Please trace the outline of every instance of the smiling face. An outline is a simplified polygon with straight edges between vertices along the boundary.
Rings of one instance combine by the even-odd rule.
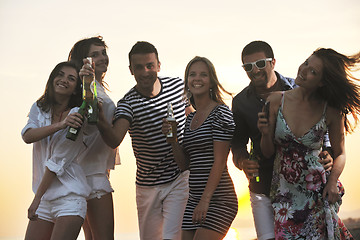
[[[295,83],[299,86],[304,87],[310,89],[316,89],[319,87],[323,86],[322,78],[323,72],[323,63],[321,59],[314,55],[311,55],[304,63],[300,65],[298,70],[298,74],[295,80]]]
[[[273,61],[266,61],[265,66],[264,68],[260,69],[254,65],[252,71],[248,72],[246,72],[252,84],[255,88],[270,88],[275,81],[271,81],[271,76],[274,75],[275,59],[271,60]],[[248,63],[252,63],[262,59],[266,59],[267,58],[264,52],[257,52],[252,54],[246,55],[243,56],[243,62],[244,64]]]
[[[77,71],[73,68],[68,66],[63,66],[55,77],[53,81],[54,94],[70,96],[74,94],[75,94],[78,79],[78,75]]]
[[[208,66],[202,61],[197,61],[192,64],[189,69],[188,73],[187,82],[187,86],[190,91],[194,96],[201,95],[208,95],[210,98],[209,94],[211,86],[212,87]]]
[[[109,62],[109,58],[107,54],[107,52],[105,46],[103,46],[92,44],[90,47],[89,51],[88,56],[92,58],[95,63],[95,74],[101,76],[105,73],[106,73],[108,66]]]
[[[137,83],[136,85],[136,89],[141,92],[152,92],[152,91],[157,80],[157,74],[160,70],[160,63],[157,59],[155,53],[149,53],[145,54],[134,54],[131,56],[129,69],[131,73],[134,77]]]

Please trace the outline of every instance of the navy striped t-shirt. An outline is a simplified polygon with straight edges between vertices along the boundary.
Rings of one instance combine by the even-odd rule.
[[[134,87],[117,103],[117,107],[115,111],[115,121],[120,118],[124,118],[129,121],[130,126],[128,131],[131,137],[133,150],[136,160],[137,167],[136,180],[136,184],[144,186],[153,186],[170,182],[174,180],[178,177],[180,170],[175,162],[170,144],[166,142],[166,137],[162,133],[162,119],[167,117],[167,103],[171,101],[173,108],[175,118],[178,124],[177,133],[178,139],[180,143],[182,142],[185,120],[185,108],[186,104],[183,98],[184,83],[182,79],[178,78],[163,77],[159,77],[161,85],[161,91],[157,96],[149,98],[142,95]]]

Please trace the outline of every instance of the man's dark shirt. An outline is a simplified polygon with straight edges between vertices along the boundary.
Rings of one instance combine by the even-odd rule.
[[[256,182],[254,178],[250,180],[249,187],[250,191],[255,193],[269,195],[272,177],[274,156],[269,159],[267,159],[262,155],[260,147],[261,134],[257,127],[258,116],[258,112],[261,112],[266,100],[259,97],[255,91],[255,89],[251,84],[245,88],[238,94],[234,98],[232,102],[232,107],[233,115],[236,126],[234,136],[232,142],[232,148],[237,149],[246,149],[246,146],[250,138],[253,143],[254,149],[254,153],[260,157],[259,166],[260,164],[259,172],[260,182]],[[280,81],[281,89],[283,91],[290,90],[296,86],[294,79],[285,77],[276,72],[277,81]]]

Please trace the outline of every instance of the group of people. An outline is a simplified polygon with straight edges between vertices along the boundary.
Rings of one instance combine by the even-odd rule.
[[[109,61],[106,44],[100,36],[80,40],[71,49],[68,60],[57,65],[50,74],[44,93],[31,107],[27,124],[22,131],[23,140],[27,143],[33,143],[33,189],[35,196],[28,210],[29,222],[25,239],[76,239],[83,226],[86,240],[99,239],[114,239],[113,191],[109,179],[110,170],[119,162],[118,148],[128,131],[130,136],[137,167],[136,178],[136,199],[140,239],[223,239],[237,214],[238,202],[233,183],[227,168],[228,154],[232,151],[234,165],[244,171],[249,180],[250,198],[258,239],[353,239],[337,215],[343,192],[339,177],[345,165],[344,133],[354,129],[347,119],[348,114],[352,114],[356,124],[360,108],[359,88],[349,71],[360,62],[360,53],[353,56],[345,56],[331,49],[317,49],[300,67],[296,79],[286,78],[275,71],[275,58],[270,45],[262,41],[251,42],[242,51],[243,67],[250,79],[250,85],[234,97],[231,110],[224,102],[223,94],[232,94],[225,90],[218,80],[214,66],[207,58],[196,56],[186,66],[184,79],[158,76],[161,66],[157,50],[151,43],[142,41],[136,43],[129,52],[129,68],[137,83],[115,105],[105,92],[108,87],[104,80]],[[78,111],[82,98],[81,79],[85,76],[94,76],[99,102],[99,118],[96,125],[90,125]],[[172,105],[176,126],[172,125],[166,120],[168,102]],[[81,129],[75,141],[66,138],[69,127]],[[264,102],[270,102],[269,114],[263,112]],[[170,129],[176,137],[170,141],[166,136]],[[247,145],[250,138],[253,145],[249,156]],[[259,176],[255,181],[254,172]]]

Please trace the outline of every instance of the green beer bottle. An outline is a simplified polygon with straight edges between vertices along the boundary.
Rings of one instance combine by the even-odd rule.
[[[81,129],[81,127],[75,128],[71,127],[70,126],[66,135],[66,139],[67,138],[71,140],[75,141]],[[83,116],[83,120],[86,113],[87,108],[87,104],[86,101],[83,101],[82,104],[79,109],[78,112],[79,113]]]
[[[256,155],[254,149],[253,143],[251,140],[251,146],[250,151],[249,160],[259,162],[259,158],[260,159],[258,155]],[[260,182],[260,180],[259,173],[254,173],[251,175],[255,178],[256,182]]]
[[[88,123],[91,124],[96,124],[98,121],[99,114],[98,103],[96,86],[96,82],[97,81],[93,80],[92,85],[93,88],[91,88],[93,94],[93,98],[88,101]]]

